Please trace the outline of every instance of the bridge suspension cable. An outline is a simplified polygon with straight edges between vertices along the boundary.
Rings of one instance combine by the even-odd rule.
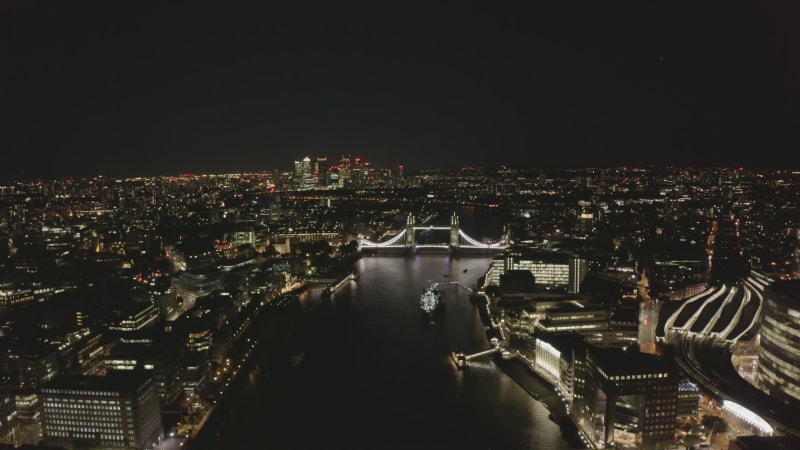
[[[401,247],[404,243],[404,240],[407,230],[403,230],[397,235],[384,242],[375,242],[365,239],[361,238],[361,245],[371,247],[387,247],[396,246],[395,244],[399,241],[403,240],[400,245]]]
[[[506,246],[503,240],[490,244],[483,243],[476,240],[469,236],[460,229],[458,231],[459,236],[463,238],[467,242],[471,245],[476,247],[495,248],[500,248]]]

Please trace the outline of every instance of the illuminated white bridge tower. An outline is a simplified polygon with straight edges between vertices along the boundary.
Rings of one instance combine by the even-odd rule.
[[[405,248],[413,248],[416,246],[415,231],[415,218],[410,212],[407,218],[407,222],[405,234]]]
[[[450,236],[450,247],[456,249],[460,246],[459,239],[459,231],[460,233],[459,224],[459,220],[458,216],[454,212],[451,217]]]

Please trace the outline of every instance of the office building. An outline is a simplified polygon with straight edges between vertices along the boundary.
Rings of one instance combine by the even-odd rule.
[[[501,277],[509,271],[526,270],[533,274],[536,285],[541,286],[548,290],[561,291],[571,293],[579,293],[581,284],[588,272],[586,261],[574,253],[565,251],[543,251],[521,246],[515,246],[506,250],[501,254],[494,257],[487,273],[487,285],[501,286]]]
[[[105,376],[61,375],[42,386],[39,393],[43,404],[42,424],[43,440],[54,445],[61,445],[72,448],[79,447],[136,450],[152,449],[163,433],[158,401],[152,377],[146,372],[111,372]]]
[[[59,364],[63,373],[82,374],[90,374],[94,371],[102,364],[102,360],[108,350],[108,346],[109,342],[104,333],[100,331],[87,328],[83,328],[66,334],[59,339],[55,339],[51,342],[56,346]]]
[[[114,331],[129,332],[143,329],[152,326],[158,321],[159,315],[158,309],[155,304],[147,302],[131,302],[120,306],[115,315],[109,319],[108,329]]]
[[[588,347],[584,358],[585,364],[577,365],[575,377],[584,380],[580,393],[577,384],[572,410],[575,422],[581,432],[594,448],[613,448],[631,446],[638,449],[657,449],[673,442],[677,412],[679,369],[675,362],[660,356],[614,348]]]
[[[712,282],[734,282],[745,276],[747,272],[745,263],[743,257],[739,236],[738,221],[729,216],[721,215],[713,224],[709,239],[711,247],[710,250],[711,255],[710,260],[710,274]]]
[[[680,380],[678,387],[677,410],[677,416],[681,418],[696,417],[698,416],[700,399],[701,395],[700,391],[700,387],[688,379],[685,378]]]
[[[0,389],[0,442],[5,443],[14,444],[19,442],[20,432],[19,422],[17,418],[17,414],[15,408],[15,397],[13,391],[5,386]]]
[[[580,395],[583,391],[584,380],[577,380],[575,375],[584,372],[575,368],[582,366],[585,353],[586,345],[576,333],[557,333],[553,334],[541,333],[535,339],[535,346],[534,361],[532,365],[532,369],[551,384],[569,406],[575,400],[576,386]]]
[[[800,280],[775,281],[765,291],[765,298],[761,323],[758,374],[758,381],[769,394],[776,397],[782,397],[788,400],[800,400]]]
[[[327,157],[318,156],[316,159],[316,174],[318,182],[316,183],[320,186],[327,187],[329,184],[329,171]]]
[[[537,329],[551,333],[567,331],[584,332],[595,332],[604,331],[609,329],[608,312],[605,306],[597,304],[591,305],[584,305],[576,303],[566,303],[550,308],[544,312],[544,316],[536,325]]]
[[[224,278],[222,272],[216,267],[207,267],[205,268],[200,268],[190,271],[181,271],[171,277],[172,281],[172,285],[175,290],[177,296],[183,300],[183,305],[185,309],[192,309],[197,298],[210,295],[215,291],[223,289],[224,283]]]
[[[182,379],[183,361],[185,338],[181,333],[169,332],[155,327],[150,329],[132,333],[126,333],[120,337],[117,344],[109,353],[103,362],[106,371],[145,371],[150,373],[153,378],[156,391],[161,405],[168,405],[175,401],[183,392]]]

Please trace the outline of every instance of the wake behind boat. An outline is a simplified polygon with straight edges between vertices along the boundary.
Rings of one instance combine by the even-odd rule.
[[[289,360],[290,366],[295,366],[299,365],[302,361],[305,355],[305,353],[301,351],[298,351],[298,352],[292,355],[290,355]]]

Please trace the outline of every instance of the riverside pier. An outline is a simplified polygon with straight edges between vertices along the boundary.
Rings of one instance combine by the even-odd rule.
[[[330,283],[327,287],[323,289],[321,296],[331,296],[338,290],[350,281],[357,279],[357,275],[353,272],[350,272],[336,279],[321,279],[316,281],[324,283]]]

